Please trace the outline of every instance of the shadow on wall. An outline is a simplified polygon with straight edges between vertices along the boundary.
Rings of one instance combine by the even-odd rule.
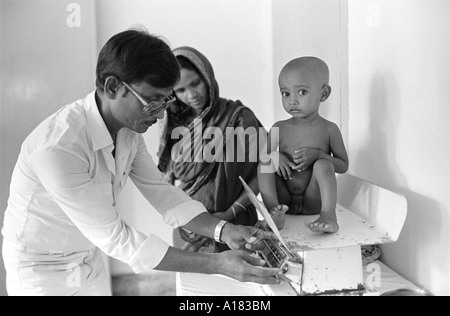
[[[378,73],[373,76],[369,99],[368,101],[370,105],[368,117],[369,126],[367,128],[368,132],[368,136],[363,145],[359,150],[352,163],[359,169],[358,172],[365,175],[373,182],[391,189],[405,186],[405,178],[401,173],[396,160],[395,161],[396,144],[399,122],[401,101],[401,97],[397,81],[395,77],[392,73]]]
[[[383,252],[382,261],[405,277],[414,276],[420,276],[421,282],[425,284],[430,284],[425,280],[431,280],[440,274],[444,276],[450,264],[449,250],[438,246],[444,229],[450,231],[448,214],[444,207],[434,200],[410,190],[408,186],[407,179],[398,166],[402,164],[396,158],[398,135],[398,130],[401,125],[401,115],[402,99],[399,86],[394,74],[387,72],[375,74],[372,80],[369,102],[370,106],[368,134],[363,147],[359,149],[352,162],[356,168],[359,175],[385,188],[405,196],[408,203],[408,215],[405,225],[398,241],[394,244],[382,246]],[[424,256],[436,258],[434,266],[423,266],[426,261],[420,260]],[[423,223],[425,217],[427,222]]]

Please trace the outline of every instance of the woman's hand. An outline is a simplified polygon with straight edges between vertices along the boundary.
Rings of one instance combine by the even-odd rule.
[[[181,250],[188,250],[192,252],[196,252],[211,253],[217,252],[217,249],[215,241],[213,239],[206,237],[193,233],[187,233],[184,229],[180,229],[180,234],[183,240],[187,241],[186,242]]]
[[[242,204],[237,201],[225,212],[214,213],[213,215],[223,220],[230,222],[234,220],[238,217],[241,212],[246,212],[247,210]]]
[[[307,169],[317,161],[321,157],[322,151],[319,150],[314,148],[309,148],[305,147],[295,151],[293,157],[295,165],[293,169],[298,171],[300,172]]]
[[[164,173],[163,181],[168,183],[174,185],[175,181],[175,176],[173,172],[169,172],[165,174]]]
[[[192,232],[189,232],[182,228],[179,231],[181,238],[188,243],[187,245],[192,251],[196,251],[203,247],[210,245],[208,244],[212,241],[211,239]]]

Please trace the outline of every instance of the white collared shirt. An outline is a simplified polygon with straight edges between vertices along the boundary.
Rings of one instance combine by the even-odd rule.
[[[170,245],[153,235],[147,236],[126,224],[119,216],[115,208],[116,198],[121,191],[129,177],[156,210],[162,214],[165,222],[175,228],[186,224],[206,210],[202,204],[192,200],[181,190],[163,181],[163,175],[157,168],[147,150],[142,135],[125,128],[119,131],[116,141],[115,158],[113,157],[114,143],[99,112],[93,92],[85,98],[66,106],[40,124],[27,138],[22,145],[21,151],[13,173],[10,189],[10,194],[2,231],[4,238],[35,250],[40,250],[56,253],[70,253],[88,250],[97,247],[110,256],[129,264],[137,274],[158,266],[165,255]]]

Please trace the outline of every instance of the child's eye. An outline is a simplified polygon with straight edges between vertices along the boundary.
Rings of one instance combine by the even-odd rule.
[[[308,92],[308,91],[301,89],[303,90],[299,90],[298,94],[301,96],[303,96],[307,94]]]
[[[287,96],[288,98],[290,94],[287,92],[282,92],[282,94],[281,92],[282,96],[287,98]]]

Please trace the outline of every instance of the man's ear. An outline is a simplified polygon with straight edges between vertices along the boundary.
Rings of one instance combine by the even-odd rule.
[[[111,99],[115,99],[119,91],[119,90],[121,83],[116,76],[110,76],[106,78],[104,86],[104,90],[106,95]]]
[[[329,97],[331,94],[332,90],[331,86],[327,85],[325,85],[322,89],[322,95],[320,100],[321,102],[325,102]]]

